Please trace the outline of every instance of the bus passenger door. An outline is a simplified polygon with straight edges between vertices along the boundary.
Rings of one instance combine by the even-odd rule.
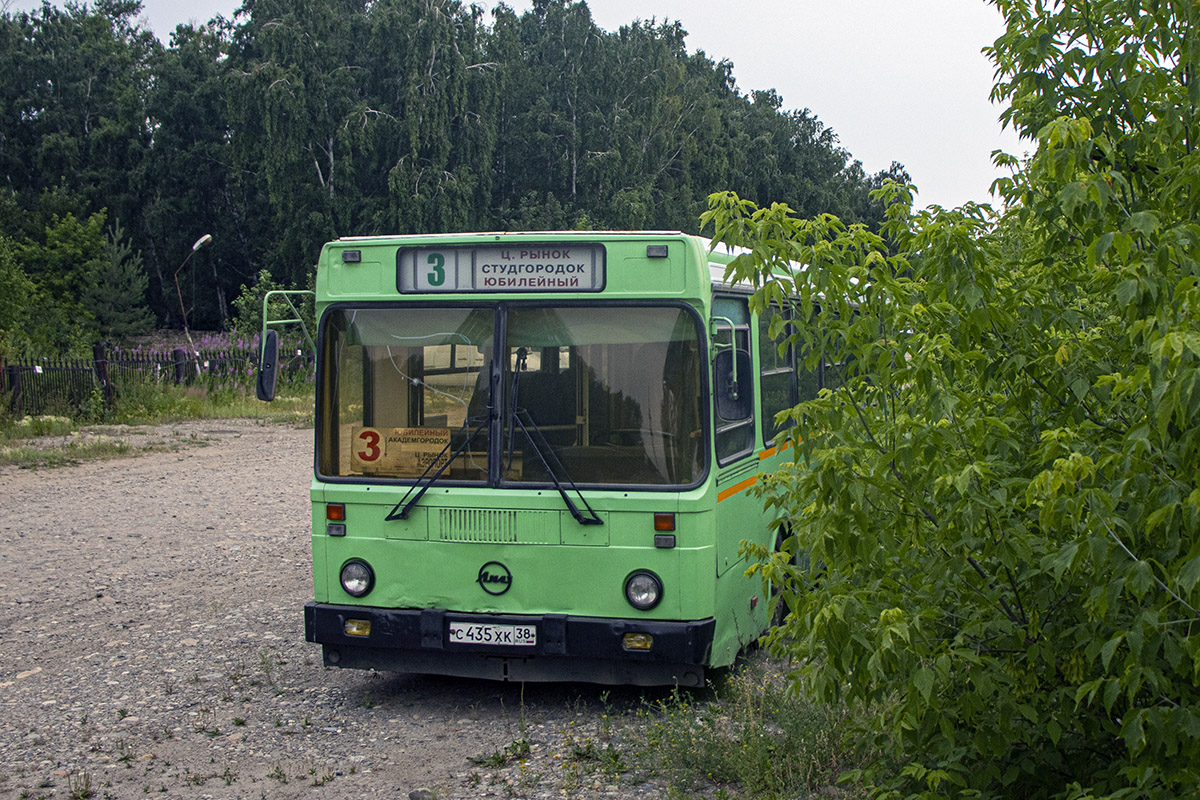
[[[742,539],[760,539],[758,529],[763,519],[762,502],[747,492],[757,481],[758,467],[756,426],[755,422],[757,369],[753,363],[750,346],[750,317],[746,297],[716,297],[713,304],[713,406],[716,450],[718,503],[717,508],[717,574],[722,575],[744,560],[738,553]]]

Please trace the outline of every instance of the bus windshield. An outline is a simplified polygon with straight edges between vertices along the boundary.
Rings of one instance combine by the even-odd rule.
[[[582,485],[645,486],[689,486],[701,481],[706,468],[700,327],[696,315],[676,306],[513,306],[504,307],[406,307],[336,308],[326,313],[323,325],[323,379],[319,421],[319,471],[323,476],[413,480],[438,469],[454,452],[462,451],[442,472],[441,481],[520,487],[542,486],[555,480]]]

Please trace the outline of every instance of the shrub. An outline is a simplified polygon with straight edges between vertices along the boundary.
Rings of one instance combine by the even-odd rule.
[[[1200,5],[1182,2],[1032,4],[997,0],[1009,28],[990,51],[1000,74],[995,95],[1011,102],[1006,118],[1039,146],[1036,153],[999,184],[1007,206],[1000,215],[978,205],[913,212],[911,187],[890,185],[877,196],[890,203],[883,237],[828,217],[798,221],[785,205],[760,208],[731,195],[713,196],[706,220],[721,241],[751,249],[730,271],[759,285],[755,308],[790,304],[803,324],[789,338],[810,366],[843,364],[846,384],[788,413],[797,463],[764,482],[766,501],[778,507],[791,532],[784,549],[809,555],[791,567],[787,555],[757,552],[763,577],[780,582],[790,615],[773,646],[803,660],[798,679],[806,692],[871,705],[886,757],[859,773],[885,797],[1060,798],[1176,798],[1200,792],[1200,538],[1200,192],[1200,153],[1193,144],[1200,127],[1193,80],[1200,64],[1192,33],[1200,23]],[[804,265],[794,276],[778,271],[791,261]]]

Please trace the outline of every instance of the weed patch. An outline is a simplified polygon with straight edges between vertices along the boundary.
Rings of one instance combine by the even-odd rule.
[[[677,691],[669,697],[649,704],[640,712],[644,719],[631,752],[637,753],[637,766],[643,775],[664,779],[674,795],[689,796],[704,789],[727,787],[747,796],[768,800],[817,794],[838,783],[838,776],[862,763],[863,747],[857,721],[845,708],[827,706],[790,692],[785,676],[770,661],[764,660],[735,671],[710,692],[693,694]],[[839,797],[866,796],[852,787],[839,787]],[[602,754],[582,753],[590,758]]]
[[[490,754],[467,758],[471,763],[481,766],[496,768],[504,767],[510,763],[528,757],[531,752],[531,744],[526,736],[522,736],[514,741],[505,748],[494,752]]]

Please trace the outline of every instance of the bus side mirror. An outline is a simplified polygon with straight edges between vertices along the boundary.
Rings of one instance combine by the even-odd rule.
[[[752,416],[752,401],[753,397],[751,364],[749,353],[743,350],[726,349],[717,353],[714,363],[714,390],[717,414],[721,420],[730,422],[746,420]]]
[[[278,355],[279,349],[278,332],[274,330],[267,330],[264,336],[260,361],[258,365],[256,387],[256,393],[259,400],[266,402],[272,401],[275,397],[278,371]]]

